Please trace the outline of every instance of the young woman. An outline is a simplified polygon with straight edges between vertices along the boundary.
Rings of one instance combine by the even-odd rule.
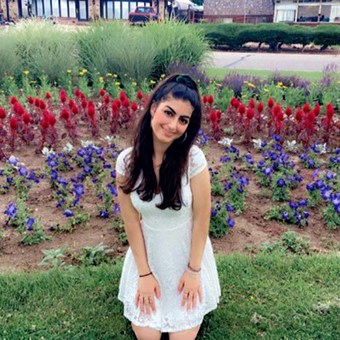
[[[187,75],[179,75],[175,74],[167,78],[156,87],[149,99],[139,123],[133,142],[133,146],[121,152],[116,164],[118,197],[127,236],[130,245],[125,258],[120,284],[118,297],[124,304],[124,316],[132,322],[132,327],[139,340],[160,340],[162,332],[168,332],[170,340],[195,339],[205,314],[217,307],[221,291],[211,242],[208,236],[211,206],[210,178],[204,153],[194,144],[201,122],[201,100],[196,83]]]

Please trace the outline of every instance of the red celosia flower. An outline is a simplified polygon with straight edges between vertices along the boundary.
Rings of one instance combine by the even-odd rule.
[[[47,129],[49,127],[49,123],[48,120],[44,119],[42,119],[40,123],[40,124],[43,129]]]
[[[303,112],[306,114],[310,111],[310,107],[308,102],[306,102],[303,108]]]
[[[236,98],[235,99],[233,103],[233,107],[236,109],[238,109],[238,108],[240,104],[239,100]]]
[[[94,108],[94,104],[92,100],[89,100],[88,103],[88,107],[93,106]]]
[[[106,92],[104,89],[100,89],[99,94],[102,98],[105,94]]]
[[[112,110],[114,111],[118,111],[118,106],[116,100],[114,100],[111,105]]]
[[[84,109],[87,107],[87,103],[86,99],[83,99],[81,105]]]
[[[202,99],[204,104],[206,104],[208,101],[208,97],[205,95],[203,95],[203,99]]]
[[[303,110],[302,112],[301,108],[298,108],[295,115],[295,119],[299,122],[301,122],[303,118]]]
[[[121,105],[121,101],[118,99],[117,98],[116,103],[118,107],[118,109],[119,109]],[[149,96],[147,94],[144,99]]]
[[[68,102],[68,105],[71,110],[72,108],[75,104],[73,100],[71,98]]]
[[[81,96],[80,95],[80,91],[77,87],[74,91],[74,95],[77,97]]]
[[[13,95],[10,99],[11,104],[13,105],[18,102],[17,98],[14,96]]]
[[[48,122],[50,114],[49,113],[47,110],[44,110],[43,113],[43,119],[47,120]]]
[[[40,100],[40,106],[39,104],[40,109],[45,110],[46,109],[46,105],[44,101],[42,100]]]
[[[27,113],[25,113],[22,118],[23,122],[28,125],[31,121],[30,115]]]
[[[49,115],[49,117],[48,121],[51,126],[52,126],[53,128],[56,123],[56,119],[54,115]]]
[[[109,104],[110,100],[110,96],[108,94],[106,97],[105,95],[104,102],[107,104]]]
[[[247,117],[250,121],[254,116],[254,109],[251,107],[249,107],[246,112]]]
[[[86,97],[84,93],[82,92],[80,93],[80,97],[82,100],[86,99]]]
[[[257,109],[259,113],[263,112],[264,108],[263,102],[261,101],[260,101],[257,107]]]
[[[75,115],[79,113],[79,110],[77,106],[75,104],[71,109],[72,113]]]
[[[88,114],[91,118],[92,120],[95,114],[95,107],[91,105],[92,106],[88,106]]]
[[[138,109],[138,106],[136,102],[133,102],[131,106],[131,108],[134,112],[135,111]]]
[[[242,115],[246,112],[246,106],[242,103],[241,102],[238,108],[239,113]]]
[[[308,111],[307,117],[308,119],[311,123],[315,121],[315,115],[314,111],[310,111],[309,113]]]
[[[210,114],[210,118],[211,122],[215,123],[217,119],[217,115],[215,111],[213,109]]]
[[[251,98],[249,102],[249,107],[254,108],[255,106],[255,102],[253,98]]]
[[[316,103],[315,107],[314,108],[314,113],[316,117],[320,114],[320,107],[319,103]]]
[[[138,100],[142,100],[143,99],[143,95],[142,91],[139,90],[137,93],[137,98]]]
[[[38,109],[40,106],[40,99],[38,98],[36,98],[34,102],[35,105]]]
[[[1,107],[0,108],[0,119],[5,119],[7,115],[6,111]]]
[[[291,116],[292,112],[292,108],[289,106],[288,105],[285,111],[285,113],[289,118]]]
[[[217,117],[217,121],[220,121],[222,114],[222,113],[219,109],[217,112],[216,110]]]
[[[283,122],[284,116],[281,110],[277,113],[276,118],[277,120],[281,122],[282,120]]]
[[[123,102],[124,101],[126,97],[126,93],[123,91],[121,91],[120,94],[120,100]]]
[[[123,107],[128,108],[130,103],[129,102],[128,98],[126,97],[123,102],[123,104],[122,102]]]
[[[11,130],[15,131],[16,130],[18,126],[18,122],[16,118],[17,117],[12,116],[14,117],[11,117],[9,123]]]
[[[16,102],[13,106],[13,111],[16,113],[18,113],[19,108],[20,104],[21,103]]]
[[[46,92],[45,97],[46,99],[50,99],[51,98],[51,94],[48,92]]]
[[[332,103],[329,103],[326,107],[326,111],[327,117],[330,121],[333,117],[334,113],[334,109]]]
[[[31,106],[34,102],[34,100],[32,96],[29,96],[28,98],[28,102]]]
[[[281,108],[279,104],[275,105],[275,107],[273,108],[273,112],[276,117],[280,111],[281,113]]]
[[[273,107],[275,103],[272,97],[271,96],[268,100],[267,104],[269,108],[272,108]]]
[[[61,113],[60,118],[66,121],[68,121],[70,119],[70,115],[68,110],[65,108],[63,108]]]
[[[207,100],[210,105],[211,105],[215,102],[214,101],[213,95],[209,95]]]
[[[65,103],[67,99],[67,95],[65,91],[63,90],[61,90],[60,93],[60,101],[63,103]]]

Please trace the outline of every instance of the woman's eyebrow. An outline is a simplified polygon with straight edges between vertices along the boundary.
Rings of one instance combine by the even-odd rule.
[[[174,109],[167,105],[165,106],[168,107],[176,116],[176,113]],[[180,116],[183,117],[190,119],[192,117],[185,115]]]

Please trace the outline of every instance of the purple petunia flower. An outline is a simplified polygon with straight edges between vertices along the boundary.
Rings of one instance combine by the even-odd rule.
[[[230,228],[234,227],[235,223],[235,221],[230,217],[228,217],[228,225]]]
[[[277,180],[277,186],[280,187],[286,186],[286,181],[285,183],[284,179],[281,178]]]
[[[298,206],[297,204],[292,201],[289,202],[289,207],[295,210]]]
[[[53,169],[51,172],[51,179],[56,180],[58,177],[58,172],[57,171]]]
[[[299,201],[298,204],[300,206],[306,206],[308,203],[309,202],[305,199],[303,199]]]
[[[225,205],[227,210],[227,211],[232,212],[234,211],[234,209],[231,205],[227,204]]]
[[[303,213],[303,217],[306,218],[308,218],[310,214],[308,213],[310,212],[304,211]]]
[[[323,180],[319,179],[315,182],[315,185],[317,189],[322,189],[325,185]]]
[[[91,172],[92,168],[93,167],[87,166],[85,166],[84,169],[83,168],[85,174],[89,174]]]
[[[116,178],[116,170],[112,170],[114,171],[110,171],[112,172],[110,173],[112,178]]]
[[[28,172],[27,168],[25,167],[20,167],[18,170],[20,175],[23,176],[27,176]]]
[[[314,191],[315,189],[315,185],[312,183],[308,184],[307,183],[306,187],[308,191]]]
[[[120,207],[119,204],[115,204],[115,206],[113,212],[115,214],[120,211]]]
[[[16,166],[19,161],[20,160],[12,155],[8,160],[7,163],[11,165]]]
[[[106,218],[110,215],[105,211],[104,210],[100,212],[100,217],[102,218]]]
[[[75,184],[74,187],[74,191],[76,195],[77,197],[78,195],[78,197],[83,195],[85,193],[84,190],[84,186],[81,184]]]
[[[270,166],[269,166],[263,170],[263,173],[267,176],[268,176],[273,172],[273,168]]]
[[[26,222],[28,232],[29,231],[33,231],[33,226],[35,222],[35,219],[33,218],[28,218]]]
[[[213,217],[217,215],[217,211],[213,209],[211,209],[211,216]]]
[[[66,210],[62,213],[67,217],[72,217],[74,215],[72,211],[68,210]]]
[[[16,217],[16,213],[17,209],[15,203],[10,203],[6,210],[5,209],[4,214],[7,214],[8,215],[12,218]]]
[[[282,213],[282,218],[286,220],[290,218],[288,217],[290,217],[288,211],[287,213],[286,211]]]

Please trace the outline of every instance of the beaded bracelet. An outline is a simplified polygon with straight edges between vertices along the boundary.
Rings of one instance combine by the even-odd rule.
[[[191,269],[189,270],[195,273],[199,273],[201,270],[201,268],[200,268],[197,270],[193,269],[190,265],[190,261],[188,264],[188,268]]]
[[[152,272],[150,272],[150,273],[142,275],[139,275],[140,278],[148,276],[152,274]]]

